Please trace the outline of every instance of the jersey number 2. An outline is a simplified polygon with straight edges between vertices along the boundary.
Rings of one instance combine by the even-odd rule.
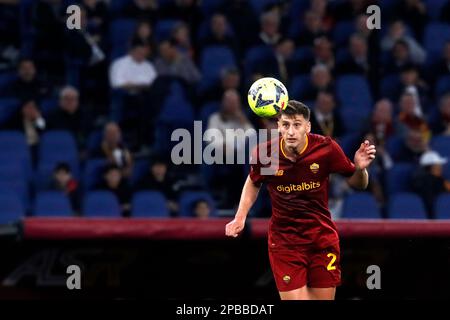
[[[329,271],[334,270],[336,270],[336,266],[333,265],[336,260],[336,255],[332,253],[328,253],[327,256],[329,259],[331,256],[331,260],[327,266],[327,270]]]

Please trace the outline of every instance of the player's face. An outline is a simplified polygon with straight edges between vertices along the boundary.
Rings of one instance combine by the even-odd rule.
[[[306,134],[310,132],[311,127],[310,122],[303,117],[303,115],[299,115],[291,116],[282,115],[278,121],[278,129],[282,136],[285,142],[286,147],[290,149],[296,149],[303,145],[306,138]]]

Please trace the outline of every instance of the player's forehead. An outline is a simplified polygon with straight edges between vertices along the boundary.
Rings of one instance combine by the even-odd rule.
[[[306,120],[303,115],[299,114],[292,115],[288,115],[282,114],[279,119],[280,122],[287,122],[292,123],[299,122],[303,123],[307,121]]]

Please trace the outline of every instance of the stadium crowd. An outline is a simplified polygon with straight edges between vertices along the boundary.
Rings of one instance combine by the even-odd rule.
[[[444,218],[450,203],[450,167],[446,157],[450,156],[450,0],[393,0],[385,1],[355,0],[149,0],[0,0],[0,202],[5,213],[1,223],[22,215],[49,215],[196,216],[200,218],[233,212],[238,202],[242,184],[248,171],[247,165],[174,165],[171,161],[172,131],[177,128],[193,129],[194,120],[202,120],[204,129],[275,128],[275,121],[256,117],[246,105],[247,91],[252,82],[264,76],[277,77],[287,86],[290,98],[305,102],[312,110],[312,132],[335,137],[350,158],[364,137],[377,145],[378,157],[370,169],[370,183],[368,193],[358,193],[350,189],[339,175],[331,178],[330,208],[335,217],[404,218]],[[81,29],[68,29],[66,7],[77,3],[81,9]],[[373,4],[381,7],[381,29],[368,29],[366,7]],[[263,190],[252,212],[252,216],[265,217],[271,215],[267,192]],[[225,139],[219,142],[228,153],[240,147]]]

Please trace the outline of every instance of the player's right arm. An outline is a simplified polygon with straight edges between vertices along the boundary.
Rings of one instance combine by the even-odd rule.
[[[248,176],[244,185],[242,192],[238,209],[234,219],[226,225],[225,232],[227,236],[233,237],[237,237],[242,230],[244,229],[246,218],[252,206],[256,200],[259,192],[260,186],[256,186],[251,179],[250,176]]]

